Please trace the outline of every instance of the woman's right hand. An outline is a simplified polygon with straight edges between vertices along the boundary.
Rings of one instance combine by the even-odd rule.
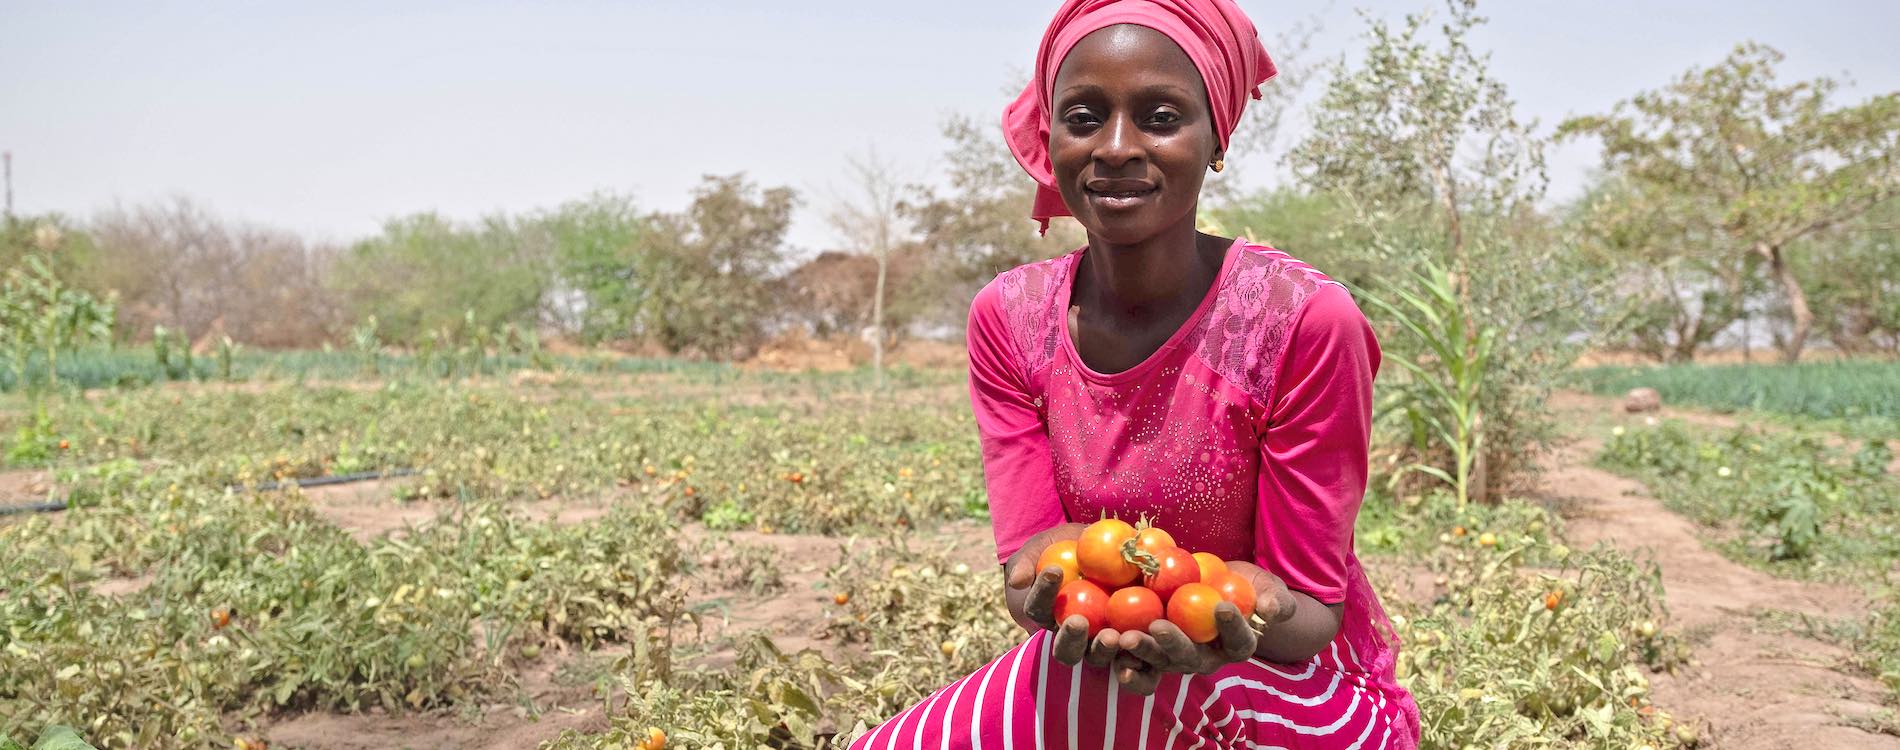
[[[1054,565],[1038,571],[1035,567],[1047,547],[1058,541],[1079,539],[1086,524],[1065,523],[1031,536],[1005,563],[1006,600],[1011,616],[1027,630],[1044,629],[1054,631],[1053,656],[1063,663],[1075,665],[1087,657],[1091,664],[1107,666],[1119,651],[1119,637],[1089,639],[1086,620],[1078,615],[1061,624],[1055,621],[1054,607],[1062,582],[1063,569]]]

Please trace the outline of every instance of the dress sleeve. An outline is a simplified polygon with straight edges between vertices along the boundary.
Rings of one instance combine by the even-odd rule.
[[[1284,579],[1288,587],[1328,604],[1344,601],[1355,520],[1367,485],[1373,385],[1381,355],[1371,326],[1344,288],[1329,283],[1307,298],[1296,319],[1279,363],[1260,438],[1261,460],[1256,518],[1256,563]]]
[[[1066,519],[1055,484],[1047,432],[1008,329],[997,281],[981,289],[972,304],[967,329],[971,399],[979,437],[998,561],[1005,561],[1032,535],[1062,523]]]

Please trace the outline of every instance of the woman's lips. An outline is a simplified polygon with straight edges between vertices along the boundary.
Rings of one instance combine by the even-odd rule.
[[[1135,179],[1092,179],[1085,183],[1085,192],[1090,203],[1100,208],[1108,210],[1125,210],[1137,207],[1149,201],[1158,191],[1158,187],[1150,181]]]
[[[1148,202],[1159,190],[1153,189],[1137,191],[1099,191],[1090,189],[1086,191],[1088,199],[1091,204],[1107,210],[1125,210],[1138,207]]]

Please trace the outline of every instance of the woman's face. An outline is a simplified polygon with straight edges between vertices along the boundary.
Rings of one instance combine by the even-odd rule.
[[[1092,32],[1075,46],[1061,64],[1054,83],[1049,148],[1056,182],[1067,207],[1092,236],[1112,244],[1132,244],[1147,240],[1184,221],[1192,226],[1205,171],[1219,149],[1201,75],[1185,52],[1162,33],[1139,25],[1116,25]]]

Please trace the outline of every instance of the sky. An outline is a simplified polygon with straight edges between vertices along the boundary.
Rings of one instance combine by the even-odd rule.
[[[295,231],[317,241],[345,242],[376,231],[386,219],[431,209],[458,219],[547,208],[600,191],[628,194],[653,211],[682,209],[703,175],[743,172],[761,185],[789,185],[805,196],[789,239],[801,251],[823,250],[840,242],[822,217],[847,188],[842,159],[873,149],[911,182],[938,183],[943,169],[942,121],[958,114],[993,123],[1026,71],[1056,0],[968,0],[957,3],[748,0],[581,2],[0,2],[0,148],[13,152],[16,211],[78,216],[186,196],[222,217]],[[1900,60],[1890,36],[1900,25],[1900,2],[1885,0],[1786,2],[1486,0],[1480,10],[1492,20],[1473,37],[1526,116],[1547,130],[1567,116],[1602,112],[1639,91],[1660,87],[1691,66],[1713,64],[1745,38],[1767,43],[1787,54],[1781,78],[1847,77],[1846,102],[1900,89]],[[1434,0],[1282,3],[1240,0],[1268,40],[1306,18],[1320,29],[1305,57],[1279,59],[1284,70],[1321,68],[1361,44],[1362,12],[1390,19],[1439,4]],[[1595,147],[1579,142],[1551,152],[1552,200],[1575,195],[1596,163]],[[1266,185],[1275,179],[1278,153],[1251,154],[1236,172]],[[1297,137],[1302,124],[1296,113],[1283,140]]]

